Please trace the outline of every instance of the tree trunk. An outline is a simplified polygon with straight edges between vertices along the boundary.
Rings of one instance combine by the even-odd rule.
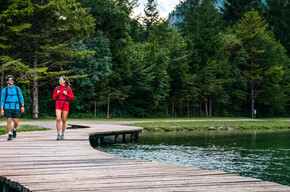
[[[39,108],[38,101],[38,81],[39,80],[35,79],[33,81],[33,105],[32,118],[34,119],[38,119],[39,117],[38,106]]]
[[[172,117],[174,117],[175,105],[174,101],[173,99],[172,106]]]
[[[252,59],[252,67],[251,71],[252,69],[251,74],[251,117],[254,118],[254,83],[253,79],[254,67],[254,63]]]
[[[38,110],[39,106],[38,99],[38,80],[36,78],[37,75],[35,71],[34,75],[33,86],[33,104],[32,108],[33,108],[32,114],[32,118],[34,119],[38,119],[39,118],[39,114]],[[38,70],[37,69],[38,64],[38,60],[35,56],[34,61],[34,71]]]
[[[202,109],[201,105],[199,106],[200,112],[200,118],[202,115]]]
[[[252,85],[251,88],[251,117],[254,118],[254,89]]]
[[[110,116],[110,92],[108,95],[107,108],[107,117],[109,120]]]
[[[94,101],[94,118],[96,118],[97,108],[97,103],[98,102]]]
[[[213,116],[212,115],[212,104],[211,97],[210,95],[209,108],[209,117]]]
[[[206,100],[205,105],[205,116],[208,117],[208,102]]]
[[[189,103],[189,99],[187,99],[187,116],[189,119],[190,115],[190,110]]]

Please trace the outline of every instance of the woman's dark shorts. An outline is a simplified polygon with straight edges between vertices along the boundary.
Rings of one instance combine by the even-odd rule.
[[[4,109],[4,113],[6,114],[4,114],[6,118],[20,118],[20,110],[10,109]]]

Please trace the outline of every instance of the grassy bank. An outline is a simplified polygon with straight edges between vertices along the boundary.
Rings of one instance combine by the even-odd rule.
[[[23,132],[34,131],[49,130],[49,129],[34,125],[19,125],[18,130],[17,128],[17,132]],[[7,127],[5,126],[0,126],[0,135],[8,134],[7,133]]]
[[[135,123],[130,125],[135,126],[146,128],[144,129],[151,132],[164,131],[182,131],[187,130],[191,131],[200,130],[230,130],[253,129],[290,129],[290,122],[284,121],[266,120],[268,121],[203,121],[181,122],[157,122]]]
[[[200,117],[192,117],[188,118],[184,117],[179,117],[171,118],[173,117],[163,118],[108,118],[74,118],[70,117],[70,115],[69,113],[67,120],[72,121],[157,121],[176,120],[214,120],[231,119],[235,120],[244,119],[250,119],[247,117],[229,117],[231,118],[223,117],[213,117],[209,119],[210,118]],[[48,117],[44,118],[34,119],[22,118],[19,120],[23,121],[55,121],[56,119],[56,117]],[[0,121],[6,122],[5,121],[7,120],[5,118],[1,118]]]

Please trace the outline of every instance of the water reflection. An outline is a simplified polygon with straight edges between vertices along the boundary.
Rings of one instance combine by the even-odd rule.
[[[103,146],[97,149],[123,157],[141,159],[178,164],[213,170],[219,170],[244,176],[258,178],[269,181],[273,181],[281,184],[290,185],[290,162],[289,158],[290,152],[290,130],[268,130],[266,131],[236,131],[186,132],[164,133],[149,133],[141,134],[138,143],[133,143]]]

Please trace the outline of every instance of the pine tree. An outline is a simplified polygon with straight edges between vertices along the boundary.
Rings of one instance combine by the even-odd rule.
[[[265,5],[263,4],[261,0],[226,0],[223,7],[221,7],[221,11],[223,15],[224,20],[226,25],[232,25],[239,21],[240,18],[247,12],[251,10],[251,8],[253,8],[261,13],[263,13],[265,9]]]
[[[168,52],[169,61],[167,65],[167,72],[169,79],[169,88],[170,90],[168,100],[170,102],[169,106],[172,105],[172,116],[174,115],[177,107],[175,106],[181,106],[185,100],[185,95],[184,97],[185,92],[186,82],[186,74],[188,70],[186,44],[180,33],[173,28],[168,26],[168,22],[163,22],[157,25],[153,25],[151,29],[148,41],[151,42],[158,42],[157,48],[167,50]]]
[[[90,12],[96,21],[96,30],[102,31],[105,37],[109,39],[110,45],[110,51],[112,55],[112,71],[111,75],[107,77],[107,84],[106,89],[100,89],[107,94],[107,117],[109,117],[111,112],[109,112],[113,108],[109,106],[112,104],[118,106],[124,99],[128,97],[128,93],[130,89],[128,80],[131,74],[128,58],[129,58],[128,52],[126,51],[131,42],[130,31],[130,23],[131,21],[130,16],[134,2],[135,1],[119,0],[116,1],[106,0],[97,1],[93,0],[86,0],[81,3],[86,7],[90,7],[91,11]],[[113,100],[119,101],[117,103],[111,102]]]
[[[191,75],[198,75],[194,78],[201,81],[202,83],[197,83],[196,86],[199,94],[199,102],[204,102],[205,110],[206,112],[210,106],[207,102],[211,102],[211,94],[208,92],[210,84],[206,83],[208,77],[206,75],[210,73],[211,65],[215,62],[210,62],[215,59],[218,48],[220,45],[219,33],[220,33],[222,24],[221,15],[215,7],[211,0],[205,0],[200,3],[198,0],[192,0],[185,2],[184,9],[182,9],[182,15],[184,15],[184,20],[179,26],[183,32],[184,38],[187,40],[189,56],[189,71]],[[206,86],[201,85],[205,83]],[[191,81],[194,82],[199,82],[197,81]],[[205,114],[208,116],[208,113]]]
[[[109,40],[103,36],[103,33],[97,32],[89,38],[84,40],[79,41],[72,46],[75,51],[83,51],[88,50],[95,51],[95,55],[89,55],[84,57],[84,59],[76,59],[72,64],[65,67],[64,69],[73,70],[71,76],[77,79],[72,79],[71,84],[75,84],[74,89],[79,90],[74,94],[78,99],[74,101],[75,105],[72,106],[77,106],[77,111],[87,113],[87,109],[91,107],[92,103],[96,107],[100,105],[100,95],[103,94],[99,92],[95,92],[95,90],[100,90],[99,86],[104,84],[102,82],[105,77],[109,76],[112,72],[111,67],[112,69],[112,59],[109,46]],[[87,101],[93,101],[91,102],[85,102]]]
[[[280,83],[283,78],[284,73],[283,66],[286,66],[288,58],[285,54],[286,51],[280,43],[276,41],[272,32],[267,30],[268,25],[265,20],[262,20],[258,12],[252,9],[251,11],[247,12],[244,16],[239,22],[236,30],[236,34],[241,38],[244,47],[248,55],[247,63],[243,68],[246,79],[247,78],[249,87],[251,106],[251,115],[253,118],[253,112],[255,108],[255,103],[259,103],[261,105],[274,107],[279,99],[281,101],[280,87]],[[277,102],[273,103],[274,99]],[[276,89],[276,91],[270,91]],[[269,95],[266,97],[264,96]]]
[[[12,22],[14,17],[29,15],[33,8],[29,2],[30,1],[16,1],[12,2],[7,0],[0,1],[0,62],[1,84],[1,90],[3,89],[4,83],[5,74],[13,74],[17,76],[18,82],[24,82],[22,78],[23,76],[23,71],[28,71],[29,67],[22,62],[20,57],[14,58],[8,53],[13,50],[13,41],[8,40],[13,38],[13,34],[18,33],[30,26],[23,22],[16,23]]]
[[[267,21],[270,25],[274,27],[274,31],[276,39],[279,40],[286,49],[288,52],[288,56],[290,53],[290,24],[289,26],[290,20],[290,2],[287,0],[267,0],[267,5],[266,16]]]
[[[151,27],[151,25],[157,22],[158,22],[159,18],[159,13],[157,9],[157,1],[155,0],[147,0],[147,4],[146,2],[144,10],[145,16],[143,20],[144,23],[146,27],[147,35],[149,34],[149,31]]]
[[[10,40],[13,44],[13,50],[8,54],[13,58],[21,58],[23,63],[27,64],[31,69],[28,73],[24,73],[32,85],[33,95],[33,105],[32,118],[39,118],[38,87],[47,83],[60,75],[65,73],[62,66],[71,62],[71,58],[81,57],[93,53],[89,51],[76,52],[71,49],[70,44],[80,39],[88,37],[93,32],[94,26],[94,21],[92,17],[88,15],[87,10],[83,8],[74,0],[53,0],[48,2],[44,1],[37,3],[34,1],[26,0],[27,3],[30,9],[20,12],[11,12],[7,8],[7,13],[11,18],[11,22],[15,25],[13,36]],[[24,29],[17,31],[18,25],[22,26]],[[23,13],[19,14],[15,15],[15,13]],[[24,23],[23,26],[19,24]]]

